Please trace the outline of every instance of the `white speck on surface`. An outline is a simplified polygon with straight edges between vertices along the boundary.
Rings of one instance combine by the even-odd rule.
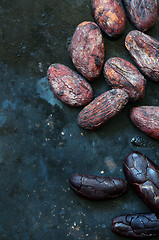
[[[106,227],[106,225],[104,224],[102,224],[102,228],[105,229]]]

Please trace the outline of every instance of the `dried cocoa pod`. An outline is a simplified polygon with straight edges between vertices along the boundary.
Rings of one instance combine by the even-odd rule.
[[[127,187],[127,183],[124,179],[120,178],[113,178],[104,176],[86,175],[78,174],[74,174],[69,178],[70,185],[73,191],[80,196],[89,200],[104,200],[117,197],[121,195],[126,191]]]
[[[126,18],[125,14],[121,0],[92,0],[91,2],[93,15],[96,22],[99,26],[108,36],[112,37],[116,37],[123,33],[126,23]]]
[[[143,154],[139,152],[135,151],[131,153],[125,158],[123,166],[125,175],[128,181],[131,185],[134,190],[143,201],[151,210],[157,214],[159,214],[159,167]]]
[[[159,42],[155,39],[149,36],[148,35],[136,30],[132,30],[127,36],[125,41],[125,45],[127,49],[130,53],[136,63],[140,69],[143,74],[147,77],[154,81],[159,81]]]
[[[73,63],[79,72],[86,78],[91,81],[96,79],[100,75],[104,61],[104,53],[105,51],[104,46],[104,42],[101,31],[97,24],[93,22],[82,22],[82,23],[78,25],[73,35],[70,46],[70,55]]]
[[[142,1],[134,0],[123,0],[127,13],[128,16],[130,20],[138,30],[143,31],[145,31],[153,27],[157,19],[158,15],[158,13],[157,0],[140,0]]]
[[[124,90],[120,89],[113,89],[111,90],[106,92],[94,99],[90,104],[83,108],[83,110],[79,113],[78,118],[78,122],[79,126],[85,129],[89,129],[92,130],[97,128],[104,124],[106,121],[113,117],[124,108],[128,101],[128,95]]]
[[[159,218],[153,213],[141,214],[143,213],[139,213],[137,214],[133,214],[123,215],[115,217],[112,221],[112,230],[114,233],[124,237],[131,238],[142,239],[150,237],[154,237],[159,235]]]
[[[51,65],[48,69],[47,73],[47,77],[52,90],[57,97],[59,99],[63,102],[71,106],[83,106],[87,104],[92,100],[93,96],[93,92],[92,88],[88,82],[81,76],[66,66],[58,63],[56,63]]]
[[[131,109],[130,113],[130,117],[133,123],[142,131],[148,135],[154,138],[159,139],[159,107],[157,106],[139,106]]]
[[[144,77],[134,65],[127,61],[123,59],[118,57],[114,57],[107,60],[104,66],[104,75],[108,84],[113,88],[119,88],[124,90],[128,93],[130,102],[131,101],[135,101],[140,100],[144,97],[145,87],[146,81]]]

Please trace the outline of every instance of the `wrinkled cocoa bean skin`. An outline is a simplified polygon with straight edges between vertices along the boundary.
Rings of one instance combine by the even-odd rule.
[[[130,102],[131,101],[135,101],[142,100],[143,96],[144,96],[145,88],[146,81],[144,77],[134,65],[127,61],[123,59],[118,57],[114,57],[107,60],[104,66],[104,75],[108,84],[113,88],[119,88],[124,90],[128,93]]]
[[[70,55],[73,63],[78,71],[86,78],[91,81],[95,80],[100,74],[103,66],[104,60],[104,53],[105,51],[104,46],[104,42],[101,31],[97,24],[92,22],[84,22],[80,24],[79,24],[76,29],[73,35],[70,46]]]
[[[78,123],[81,128],[92,130],[98,128],[111,118],[113,117],[124,108],[128,101],[128,95],[124,90],[120,89],[113,89],[111,90],[106,92],[96,98],[81,111],[78,116]]]
[[[130,53],[136,63],[140,69],[141,72],[147,77],[154,81],[159,81],[159,42],[155,39],[137,30],[132,30],[127,36],[125,41],[125,45],[127,49]]]
[[[140,0],[142,1],[134,0],[123,0],[127,13],[128,16],[130,20],[138,30],[143,31],[145,31],[153,27],[157,19],[158,15],[158,13],[157,0]]]
[[[81,76],[66,66],[61,64],[56,63],[51,65],[48,69],[47,73],[47,77],[52,90],[57,97],[59,99],[63,102],[71,106],[75,106],[75,107],[87,105],[92,99],[93,97],[93,92],[92,88],[88,82]]]
[[[158,236],[159,234],[159,218],[153,213],[141,214],[143,213],[139,213],[137,214],[133,214],[123,215],[115,217],[112,221],[112,231],[116,234],[124,237],[131,238],[141,239]]]
[[[142,131],[148,135],[154,138],[159,139],[159,107],[157,106],[138,106],[140,107],[135,107],[131,109],[130,113],[130,117],[133,123]]]
[[[91,200],[104,200],[117,197],[121,195],[126,191],[127,187],[127,183],[124,179],[120,178],[113,178],[104,176],[86,175],[78,174],[74,174],[69,178],[70,185],[73,191],[80,196],[86,199]]]
[[[93,15],[96,22],[103,31],[110,37],[117,37],[121,34],[122,34],[125,28],[126,22],[126,18],[124,10],[122,4],[121,0],[92,0],[91,3]]]
[[[127,179],[130,183],[134,190],[147,206],[154,212],[158,215],[159,213],[159,167],[149,159],[143,154],[135,151],[135,152],[130,153],[125,159],[123,165],[124,172]]]

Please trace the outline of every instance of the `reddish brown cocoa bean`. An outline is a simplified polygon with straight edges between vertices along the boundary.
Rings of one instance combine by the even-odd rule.
[[[138,30],[143,31],[145,31],[153,27],[157,19],[158,15],[158,13],[157,0],[142,0],[140,1],[136,0],[123,0],[124,3],[126,8],[127,14],[130,20],[135,26]]]
[[[133,123],[142,131],[148,135],[154,138],[159,139],[159,107],[157,106],[138,106],[140,107],[136,107],[132,108],[131,112],[130,113],[130,117]]]
[[[70,46],[70,55],[73,62],[73,63],[79,72],[86,78],[91,81],[95,79],[100,75],[104,61],[104,42],[101,31],[97,24],[92,22],[84,22],[80,24],[79,24],[76,29],[73,35]]]
[[[50,84],[51,88],[58,99],[71,106],[83,106],[87,104],[92,100],[93,96],[93,92],[92,88],[88,82],[81,76],[66,66],[58,63],[56,63],[51,65],[48,69],[47,73],[47,77]]]
[[[124,31],[126,23],[126,18],[124,10],[122,4],[121,0],[92,0],[91,2],[93,14],[95,20],[99,26],[108,36],[112,37],[116,37],[120,35]]]
[[[149,36],[148,35],[136,30],[132,30],[127,36],[125,41],[125,45],[127,49],[130,53],[136,63],[139,67],[142,73],[147,77],[155,81],[159,81],[159,42],[153,38]]]
[[[144,95],[145,89],[146,80],[136,67],[129,62],[123,59],[118,57],[116,57],[108,59],[104,66],[104,77],[105,75],[107,83],[113,88],[120,88],[124,90],[128,93],[130,102],[131,101],[135,101],[140,100],[142,99]]]
[[[85,129],[88,129],[92,130],[97,128],[102,125],[111,118],[115,116],[116,114],[122,110],[128,101],[128,95],[124,90],[120,89],[113,89],[111,90],[106,92],[96,98],[80,112],[78,118],[78,122],[79,126]]]

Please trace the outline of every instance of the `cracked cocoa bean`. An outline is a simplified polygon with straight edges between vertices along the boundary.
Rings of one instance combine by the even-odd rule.
[[[143,201],[151,210],[157,214],[159,214],[159,167],[149,159],[143,154],[135,151],[131,153],[125,158],[123,166],[125,175],[127,179],[130,183],[134,190]]]
[[[128,16],[130,20],[138,30],[143,31],[145,31],[153,27],[157,19],[158,15],[158,13],[157,0],[140,0],[142,1],[134,0],[123,0],[127,13]]]
[[[136,30],[132,30],[127,36],[125,41],[125,45],[127,49],[130,53],[136,63],[140,69],[143,74],[147,77],[154,81],[159,81],[159,42],[155,39],[149,36],[148,35]]]
[[[79,72],[86,78],[91,81],[96,79],[100,75],[104,61],[104,53],[105,51],[104,46],[104,42],[101,31],[97,24],[93,22],[82,22],[82,23],[78,25],[73,35],[70,46],[70,55],[73,63]]]
[[[113,117],[122,110],[127,103],[129,98],[127,93],[124,90],[120,89],[113,89],[104,93],[96,98],[81,111],[78,116],[78,122],[79,126],[85,129],[93,130],[101,126],[107,121]]]
[[[73,191],[80,196],[89,200],[104,200],[117,197],[121,195],[126,191],[127,187],[127,183],[124,179],[120,178],[112,178],[104,176],[86,175],[78,174],[74,174],[69,178],[70,185]]]
[[[124,90],[128,93],[129,97],[129,100],[132,101],[142,100],[143,96],[144,96],[145,88],[146,81],[144,77],[134,65],[127,61],[123,59],[118,57],[114,57],[107,60],[104,66],[104,75],[108,84],[113,88],[120,88]]]
[[[51,65],[48,69],[47,73],[47,77],[52,90],[57,97],[59,99],[63,102],[71,106],[83,106],[87,104],[92,100],[93,96],[93,92],[92,88],[88,82],[81,76],[66,66],[61,64],[56,63]]]
[[[139,106],[131,109],[130,113],[130,117],[133,123],[142,131],[148,135],[154,138],[159,139],[159,107],[157,106]]]
[[[93,15],[96,22],[99,26],[108,36],[112,37],[116,37],[123,33],[126,23],[126,18],[125,14],[121,0],[92,0],[91,2]]]
[[[137,214],[131,214],[118,216],[113,219],[112,224],[112,231],[116,234],[124,237],[131,238],[142,239],[150,237],[154,237],[159,235],[159,219],[155,214],[151,213],[145,214],[139,213]]]

